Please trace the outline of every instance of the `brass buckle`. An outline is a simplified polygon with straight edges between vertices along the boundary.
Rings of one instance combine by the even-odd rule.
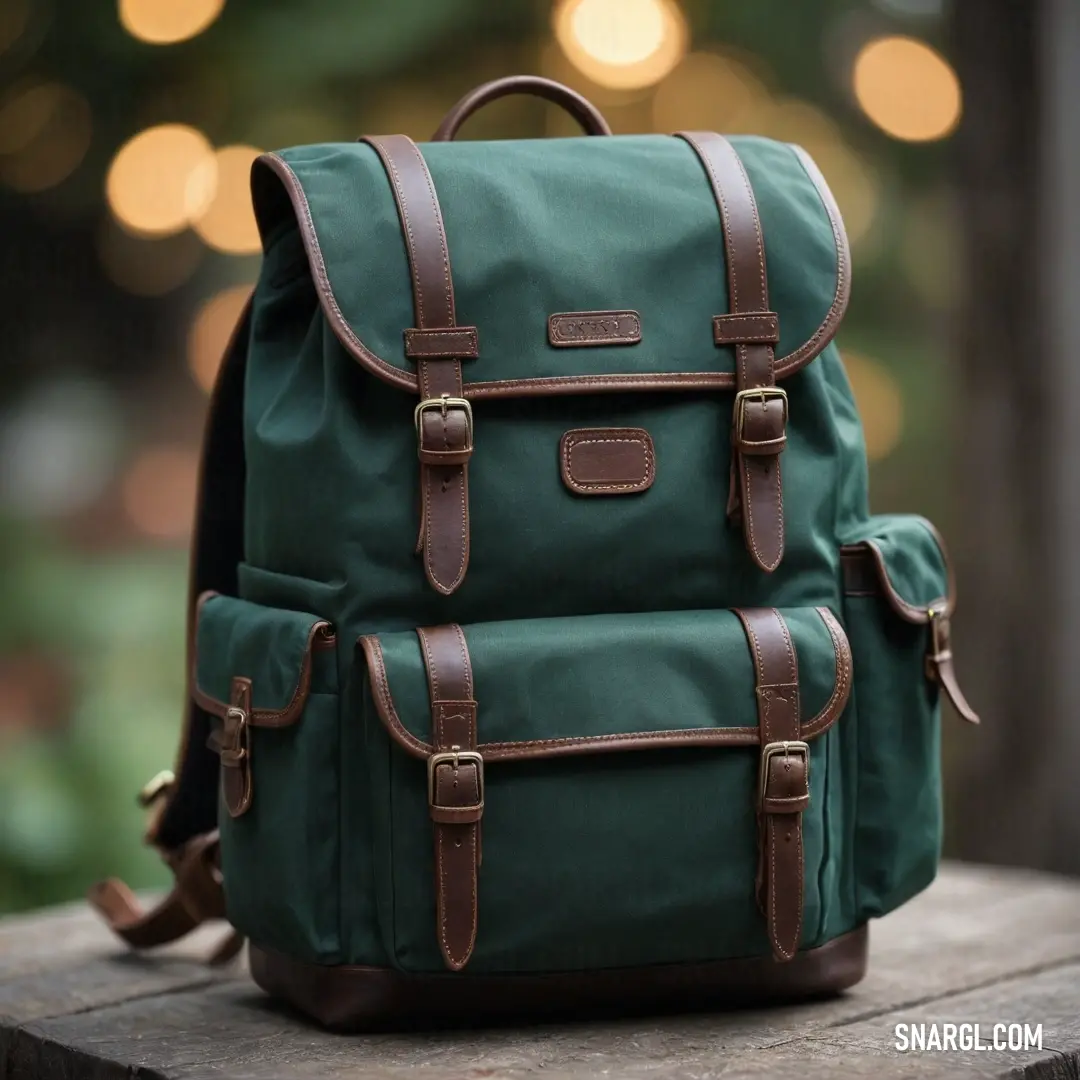
[[[162,798],[175,783],[175,773],[171,770],[166,769],[158,772],[145,784],[140,789],[136,797],[138,805],[143,808],[149,808]]]
[[[463,410],[465,414],[468,439],[468,445],[460,452],[473,451],[473,414],[470,402],[464,398],[452,397],[444,393],[438,397],[423,400],[414,408],[414,423],[418,440],[422,440],[421,425],[422,415],[426,410],[439,409],[445,419],[448,409],[454,408]]]
[[[931,630],[931,645],[932,651],[929,659],[938,662],[951,657],[950,625],[944,607],[931,606],[926,610]]]
[[[788,398],[785,390],[779,387],[761,387],[752,389],[744,389],[737,392],[735,396],[735,436],[738,441],[743,441],[743,430],[745,422],[745,408],[747,400],[759,400],[763,405],[770,399],[782,401],[782,420],[785,430],[788,420]]]
[[[760,799],[764,802],[768,780],[768,769],[772,759],[778,756],[792,756],[801,758],[804,762],[807,787],[809,793],[809,773],[810,749],[807,742],[795,740],[773,742],[765,745],[762,750],[759,774],[759,787]]]
[[[247,757],[246,738],[246,731],[248,723],[248,714],[244,709],[237,706],[232,706],[227,709],[221,734],[221,747],[219,755],[223,764],[237,766]],[[230,733],[229,726],[231,721],[235,726]]]
[[[477,769],[478,777],[479,800],[476,805],[465,807],[454,807],[455,810],[483,810],[485,786],[482,754],[476,751],[464,751],[455,748],[449,751],[432,754],[427,760],[428,786],[428,798],[429,806],[435,807],[435,772],[440,765],[450,763],[456,771],[462,761],[474,763]]]

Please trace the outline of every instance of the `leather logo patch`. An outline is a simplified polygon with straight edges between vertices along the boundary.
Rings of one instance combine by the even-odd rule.
[[[636,344],[641,341],[641,319],[637,312],[629,310],[555,313],[548,317],[548,334],[550,345],[557,347],[575,347]]]
[[[645,491],[652,485],[655,475],[655,453],[652,439],[646,430],[638,428],[595,428],[591,429],[572,429],[563,435],[560,446],[560,464],[563,481],[570,490],[580,495],[624,495]]]

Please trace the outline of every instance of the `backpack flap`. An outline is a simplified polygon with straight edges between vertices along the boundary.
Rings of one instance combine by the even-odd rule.
[[[375,377],[420,396],[414,417],[421,473],[421,543],[428,580],[439,593],[452,594],[464,579],[469,557],[468,467],[474,448],[473,402],[482,399],[613,392],[735,388],[728,516],[741,521],[748,551],[759,568],[771,573],[782,560],[785,535],[779,458],[787,443],[788,395],[776,382],[802,368],[830,342],[847,305],[849,278],[847,243],[835,204],[817,168],[799,148],[760,139],[729,141],[711,133],[682,133],[680,139],[654,136],[498,143],[432,144],[422,151],[404,136],[372,137],[355,144],[308,147],[261,157],[253,168],[253,194],[272,281],[309,274],[323,315],[345,351]],[[256,316],[253,343],[259,345],[261,320]]]
[[[463,381],[469,399],[661,388],[733,388],[736,346],[714,344],[713,317],[731,312],[724,241],[715,199],[702,165],[685,141],[665,136],[630,137],[423,144],[422,152],[438,195],[452,270],[457,322],[478,330],[476,355],[464,364]],[[265,246],[289,249],[281,274],[310,272],[331,327],[348,353],[375,377],[418,393],[415,359],[406,356],[406,331],[416,326],[412,276],[391,182],[373,146],[359,142],[300,147],[260,157],[253,168],[253,197]],[[777,316],[776,377],[781,380],[812,360],[830,341],[845,311],[849,290],[849,254],[839,212],[820,172],[801,148],[754,137],[732,138],[752,185],[763,232],[770,302]],[[299,233],[303,247],[289,241]]]

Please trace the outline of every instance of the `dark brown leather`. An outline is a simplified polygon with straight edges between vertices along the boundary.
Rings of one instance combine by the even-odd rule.
[[[778,960],[790,961],[797,953],[802,937],[804,886],[804,859],[802,815],[810,803],[809,756],[801,731],[797,657],[787,626],[777,609],[736,609],[746,632],[754,659],[757,685],[756,689],[762,749],[759,800],[759,818],[761,837],[758,880],[758,899],[763,908],[774,955]],[[789,747],[794,742],[801,750]]]
[[[819,947],[799,953],[790,963],[779,965],[768,955],[699,963],[520,975],[476,974],[410,974],[393,969],[347,965],[319,966],[252,945],[249,950],[251,975],[263,990],[290,1003],[334,1030],[368,1030],[458,1022],[470,1025],[499,1021],[594,1017],[612,1014],[620,1016],[776,1004],[835,995],[858,983],[865,976],[869,933],[865,924]]]
[[[860,544],[841,548],[840,561],[844,592],[845,596],[882,596],[883,592],[878,575],[878,571],[873,558],[865,545]]]
[[[438,941],[447,967],[457,972],[467,964],[475,945],[478,915],[478,871],[480,863],[480,831],[484,794],[483,765],[477,754],[477,706],[474,699],[471,665],[463,632],[457,624],[417,629],[426,668],[432,712],[433,752],[429,760],[429,810],[434,826],[436,909]],[[457,756],[470,751],[477,759]]]
[[[404,331],[405,353],[411,358],[474,358],[478,356],[478,335],[475,327],[440,328],[428,327],[426,328],[408,328]]]
[[[755,746],[761,743],[761,729],[756,725],[752,727],[696,728],[531,740],[480,743],[478,749],[486,762],[538,759],[591,754],[636,751],[678,746]],[[401,722],[391,695],[380,644],[376,636],[364,635],[356,641],[363,652],[377,714],[392,739],[411,756],[424,760],[433,753],[433,745],[413,735]],[[841,715],[850,695],[852,680],[852,655],[846,635],[837,620],[826,607],[815,609],[832,637],[836,662],[834,686],[829,698],[815,717],[802,725],[803,739],[813,738],[825,732]]]
[[[262,185],[270,173],[279,181],[293,208],[323,315],[347,352],[371,374],[388,384],[417,394],[420,385],[417,376],[377,355],[364,343],[346,319],[333,293],[304,189],[286,162],[273,153],[258,158],[252,182]],[[737,380],[734,372],[716,371],[596,375],[592,374],[478,381],[467,383],[464,395],[467,399],[537,397],[599,393],[703,390],[713,391],[733,388]],[[831,222],[837,253],[837,272],[835,297],[820,325],[809,338],[775,362],[775,375],[778,380],[798,371],[819,354],[834,337],[850,299],[850,252],[837,205],[821,174],[807,154],[792,147],[814,185]]]
[[[622,495],[643,492],[651,486],[655,477],[655,448],[648,432],[640,428],[591,428],[566,431],[560,441],[560,467],[563,481],[570,490],[581,495]]]
[[[589,135],[611,135],[611,130],[600,112],[585,98],[568,87],[543,77],[525,75],[500,78],[475,88],[459,100],[446,115],[433,136],[432,141],[451,141],[465,120],[485,104],[507,95],[524,94],[541,97],[562,107],[576,120]]]
[[[561,348],[612,345],[628,345],[640,343],[642,334],[640,316],[635,310],[612,311],[563,312],[550,315],[548,319],[548,337],[550,345]]]
[[[779,340],[778,316],[774,313],[757,315],[726,314],[713,317],[714,343],[719,346],[735,344],[768,344],[775,345]]]
[[[958,716],[968,723],[979,724],[980,718],[967,701],[960,687],[956,676],[951,645],[951,622],[943,604],[942,608],[932,608],[928,610],[931,639],[930,647],[926,660],[926,676],[938,684],[946,695]]]
[[[219,867],[219,834],[215,831],[194,838],[166,859],[175,876],[174,887],[158,905],[146,912],[129,888],[117,879],[107,879],[94,885],[88,892],[88,900],[114,933],[134,949],[150,948],[178,940],[206,921],[225,918],[225,903]],[[237,955],[243,941],[237,934],[230,934],[210,957],[210,963],[222,963]]]
[[[442,217],[432,179],[420,151],[407,136],[364,137],[377,152],[388,175],[399,214],[412,277],[417,330],[412,343],[423,341],[426,330],[457,331],[457,335],[444,335],[433,351],[418,351],[418,383],[422,401],[417,420],[424,567],[429,582],[440,594],[451,595],[465,578],[469,557],[469,518],[468,465],[473,449],[471,409],[464,402],[460,354],[447,349],[448,343],[456,340],[467,349],[465,356],[478,356],[476,328],[457,328],[450,261]],[[441,407],[430,407],[441,400]]]
[[[729,514],[742,517],[745,541],[752,558],[761,569],[771,572],[779,566],[784,552],[784,513],[779,455],[786,445],[787,401],[769,393],[776,384],[775,355],[770,342],[736,343],[736,404],[732,427],[733,467],[738,474],[730,489],[737,500],[729,499]],[[731,144],[721,136],[707,132],[679,132],[701,160],[713,189],[723,226],[730,299],[729,307],[731,315],[770,315],[764,244],[755,198],[743,164]],[[740,392],[764,389],[760,398],[738,396]]]
[[[250,807],[253,793],[252,778],[250,719],[252,705],[250,680],[242,677],[233,677],[231,685],[230,706],[222,722],[222,728],[215,742],[221,763],[220,778],[222,800],[231,817],[239,817]]]

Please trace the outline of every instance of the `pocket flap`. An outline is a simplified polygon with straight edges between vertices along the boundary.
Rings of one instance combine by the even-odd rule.
[[[951,616],[955,603],[955,589],[951,565],[941,536],[930,522],[920,517],[899,515],[872,518],[873,534],[842,547],[846,595],[882,594],[897,615],[911,623],[924,624],[929,623],[931,610],[937,616]]]
[[[680,745],[755,745],[759,740],[754,664],[743,627],[733,611],[692,611],[472,624],[464,627],[479,706],[479,749],[486,760],[543,757]],[[377,713],[392,737],[413,756],[430,755],[431,709],[426,672],[416,633],[409,631],[360,638]],[[826,730],[842,712],[851,687],[851,655],[845,633],[828,608],[782,610],[797,652],[803,735],[808,739]]]
[[[230,706],[233,679],[249,680],[252,706],[248,721],[255,726],[280,727],[294,723],[300,716],[311,687],[314,651],[334,647],[335,639],[332,624],[314,615],[265,607],[233,597],[207,592],[198,598],[191,694],[201,708],[223,719]]]

